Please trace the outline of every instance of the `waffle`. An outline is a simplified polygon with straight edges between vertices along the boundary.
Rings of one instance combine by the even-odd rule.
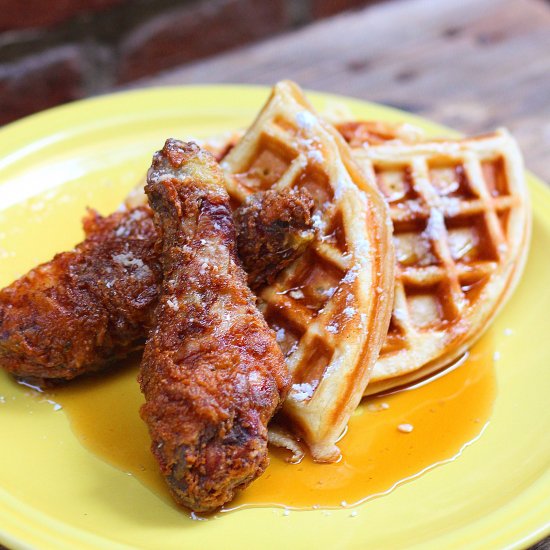
[[[366,179],[351,157],[351,151],[335,129],[317,117],[297,86],[287,81],[276,85],[269,100],[252,125],[220,164],[230,176],[228,192],[237,205],[252,193],[267,189],[300,188],[308,190],[315,202],[314,216],[317,232],[315,240],[300,258],[280,273],[274,283],[258,291],[259,306],[271,327],[275,330],[293,379],[293,386],[282,408],[283,418],[307,445],[316,461],[335,461],[340,455],[336,443],[363,394],[387,330],[391,313],[394,269],[395,262],[391,242],[391,227],[386,207],[372,180]]]
[[[347,142],[353,149],[366,147],[374,145],[386,144],[389,142],[397,142],[412,143],[419,142],[424,140],[424,134],[422,130],[415,126],[407,123],[392,123],[384,121],[368,121],[338,120],[334,122],[334,126]]]
[[[355,143],[354,156],[369,178],[375,178],[389,205],[393,224],[396,261],[395,301],[388,335],[372,373],[366,394],[372,394],[417,380],[450,364],[467,350],[480,336],[514,289],[526,259],[530,229],[530,217],[521,155],[514,139],[504,129],[492,134],[469,139],[410,143],[389,142],[385,144]]]

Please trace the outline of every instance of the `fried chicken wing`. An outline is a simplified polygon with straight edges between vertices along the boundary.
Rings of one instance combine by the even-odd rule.
[[[153,223],[151,211],[146,205],[103,217],[91,212],[84,221],[86,239],[72,251],[59,254],[50,262],[40,265],[0,292],[0,365],[17,376],[47,379],[71,379],[79,375],[106,367],[133,351],[142,348],[153,318],[163,275],[155,248],[157,233]],[[299,256],[313,232],[310,214],[313,205],[305,194],[269,192],[265,197],[258,193],[250,203],[234,212],[239,230],[239,249],[245,269],[251,272],[249,282],[256,287]]]
[[[255,298],[246,283],[246,275],[237,258],[235,231],[223,174],[212,156],[195,145],[168,139],[163,149],[154,156],[146,190],[160,236],[162,265],[164,278],[156,315],[156,323],[146,343],[139,379],[146,401],[140,412],[152,437],[152,449],[175,500],[195,511],[212,511],[228,501],[264,471],[267,465],[267,424],[285,397],[290,380],[284,360],[273,333],[255,306]]]
[[[257,288],[263,285],[272,283],[278,273],[300,256],[315,236],[311,214],[315,204],[312,198],[305,190],[298,191],[285,189],[281,192],[270,190],[250,195],[236,211],[234,217],[237,230],[237,241],[238,251],[248,275],[248,281],[251,288]]]
[[[144,327],[151,325],[153,309],[158,297],[158,288],[162,273],[157,255],[154,250],[156,234],[149,208],[141,206],[130,213],[116,213],[106,218],[90,212],[84,224],[88,237],[72,251],[56,255],[52,261],[39,266],[0,292],[0,365],[13,374],[29,377],[70,379],[82,373],[99,369],[143,346],[145,334]]]

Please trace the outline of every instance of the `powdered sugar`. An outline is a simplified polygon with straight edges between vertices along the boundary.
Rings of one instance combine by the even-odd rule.
[[[499,253],[502,255],[503,255],[507,252],[508,248],[508,246],[507,244],[503,242],[504,243],[500,243],[497,248]]]
[[[459,198],[452,197],[440,197],[441,203],[446,215],[453,217],[458,216],[461,212],[462,208],[462,204]]]
[[[308,159],[309,159],[317,163],[322,164],[324,159],[322,153],[317,149],[313,149],[308,152]]]
[[[401,307],[395,307],[394,311],[393,312],[393,317],[394,317],[396,321],[400,321],[402,322],[406,321],[407,317],[407,311]]]
[[[139,258],[135,258],[131,252],[123,253],[115,255],[112,257],[115,262],[125,267],[130,267],[134,266],[138,268],[144,267],[143,261]]]
[[[293,384],[291,391],[293,398],[298,401],[303,401],[311,399],[316,386],[309,383],[302,383],[300,384]]]
[[[444,217],[441,211],[435,207],[430,210],[430,215],[428,221],[425,231],[425,235],[432,241],[436,241],[440,239],[445,231]]]
[[[359,240],[361,241],[356,242],[355,249],[355,253],[359,258],[363,258],[367,257],[370,252],[370,245],[368,241],[364,239]]]
[[[316,211],[311,217],[313,225],[313,227],[317,229],[318,231],[322,231],[325,227],[325,223],[319,211]]]
[[[338,356],[330,362],[323,375],[323,379],[329,378],[331,376],[332,372],[336,372],[341,369],[342,363],[345,359],[346,358],[342,356]]]
[[[370,412],[379,412],[383,410],[386,410],[390,408],[388,404],[384,402],[383,402],[379,404],[375,403],[369,403],[367,406],[367,410]]]
[[[248,379],[249,383],[253,386],[257,385],[261,385],[262,379],[260,375],[257,371],[253,371],[248,374]]]
[[[350,318],[354,316],[357,312],[357,311],[355,308],[347,306],[343,311],[343,313],[346,317]]]
[[[342,280],[342,283],[351,283],[355,281],[358,275],[358,273],[360,269],[360,265],[358,264],[354,264],[348,271]]]
[[[131,274],[138,279],[143,279],[147,277],[151,276],[151,271],[149,267],[139,258],[135,258],[131,252],[123,253],[112,256],[113,261],[126,268],[135,268],[135,271]]]
[[[319,291],[320,294],[328,299],[330,299],[334,294],[336,290],[336,287],[330,287],[330,288]]]
[[[352,188],[352,184],[349,180],[345,179],[338,179],[333,187],[334,187],[334,200],[338,201],[344,194],[348,189]]]
[[[175,297],[171,299],[168,299],[166,302],[169,307],[175,311],[178,311],[179,309],[179,304],[176,298]]]
[[[317,118],[313,114],[308,111],[301,111],[296,114],[296,122],[299,127],[305,130],[311,130],[316,123],[317,125]]]
[[[126,226],[122,225],[116,229],[115,234],[118,237],[127,237],[129,234],[129,230]]]

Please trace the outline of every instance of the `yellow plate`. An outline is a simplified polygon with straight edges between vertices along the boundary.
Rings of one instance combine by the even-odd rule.
[[[497,366],[498,393],[488,428],[459,458],[360,506],[355,517],[348,510],[295,512],[285,517],[280,509],[247,509],[206,522],[193,522],[163,502],[133,478],[101,461],[82,447],[70,429],[63,411],[56,411],[48,401],[38,404],[6,375],[0,372],[0,541],[11,547],[35,547],[43,549],[186,548],[384,548],[500,548],[534,543],[550,531],[550,408],[547,401],[550,388],[549,290],[550,244],[550,192],[533,177],[529,177],[534,208],[534,229],[532,246],[526,272],[517,291],[494,325],[495,349],[501,353]],[[153,152],[167,136],[202,137],[248,125],[268,95],[267,88],[213,86],[145,90],[102,97],[51,110],[11,125],[0,131],[0,286],[4,286],[36,264],[81,240],[80,220],[87,204],[109,214],[143,175]],[[343,101],[357,118],[405,120],[423,127],[430,135],[450,132],[411,115],[372,104],[311,93],[312,102],[321,110],[333,100]],[[504,328],[515,327],[511,336]]]

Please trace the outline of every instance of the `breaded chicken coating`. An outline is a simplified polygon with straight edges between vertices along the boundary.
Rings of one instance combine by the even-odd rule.
[[[53,260],[37,267],[7,287],[0,291],[0,365],[13,374],[26,377],[71,379],[83,373],[101,369],[143,347],[147,327],[151,325],[162,273],[155,249],[156,232],[149,207],[142,207],[129,212],[118,212],[104,219],[92,211],[84,221],[87,238],[73,250],[56,255]]]
[[[103,217],[91,211],[84,221],[86,239],[73,250],[59,254],[53,260],[35,268],[0,292],[0,366],[17,376],[47,379],[71,379],[78,375],[108,367],[133,351],[142,349],[150,327],[162,280],[162,274],[155,246],[157,234],[149,207],[142,206]],[[250,272],[249,283],[256,287],[272,277],[302,253],[304,245],[313,235],[310,213],[312,208],[311,199],[304,194],[284,192],[280,194],[271,192],[256,195],[234,213],[239,232],[239,250],[245,269]]]
[[[163,149],[154,156],[146,190],[158,230],[163,277],[162,289],[156,312],[156,323],[146,343],[139,379],[146,401],[140,411],[152,437],[152,449],[175,500],[195,511],[212,511],[232,499],[236,491],[243,489],[267,468],[267,425],[286,395],[290,380],[284,360],[273,333],[255,306],[255,298],[246,283],[246,275],[237,257],[235,231],[223,174],[213,157],[193,143],[168,140]]]

